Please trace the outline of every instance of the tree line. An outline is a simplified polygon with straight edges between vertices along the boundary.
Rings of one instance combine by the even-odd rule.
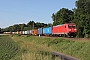
[[[77,24],[78,34],[77,32],[77,37],[90,37],[90,0],[77,0],[75,3],[76,6],[77,7],[71,10],[67,9],[68,8],[63,8],[61,9],[57,12],[52,14],[53,24],[54,25],[66,23],[73,22]]]
[[[30,21],[26,24],[22,23],[24,24],[15,24],[12,26],[7,27],[3,29],[0,28],[1,33],[6,32],[11,32],[24,31],[28,30],[37,29],[39,28],[52,26],[52,24],[50,23],[47,24],[38,22]]]
[[[15,31],[28,30],[38,28],[44,27],[48,27],[54,25],[52,26],[56,25],[60,25],[60,24],[73,22],[76,23],[78,31],[77,36],[78,37],[90,37],[90,0],[78,0],[75,2],[76,8],[74,8],[71,10],[70,10],[67,8],[62,8],[58,11],[56,13],[52,13],[51,19],[52,17],[53,24],[49,23],[51,24],[47,24],[38,22],[35,23],[34,21],[31,21],[26,24],[16,24],[12,26],[6,27],[8,28],[2,29],[0,27],[0,31],[2,32],[7,31]]]

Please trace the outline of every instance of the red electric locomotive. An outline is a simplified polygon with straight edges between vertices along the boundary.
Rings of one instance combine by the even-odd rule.
[[[65,24],[54,26],[53,25],[52,32],[53,35],[63,36],[67,37],[66,36],[72,37],[76,37],[77,30],[76,25],[75,23],[65,23]]]

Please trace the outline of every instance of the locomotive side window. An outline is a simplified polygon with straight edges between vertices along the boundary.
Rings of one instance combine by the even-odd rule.
[[[66,29],[66,26],[65,27]]]

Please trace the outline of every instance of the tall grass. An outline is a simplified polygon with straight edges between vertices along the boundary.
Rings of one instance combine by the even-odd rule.
[[[26,59],[26,58],[30,60],[34,59],[37,60],[41,60],[39,59],[44,60],[50,60],[51,59],[52,60],[52,54],[49,52],[54,51],[55,51],[69,55],[80,59],[81,60],[90,60],[90,54],[89,56],[90,52],[90,41],[84,41],[86,40],[82,41],[81,40],[79,41],[69,40],[62,38],[54,38],[56,37],[53,38],[49,37],[45,37],[31,36],[13,36],[12,39],[16,41],[16,42],[20,44],[21,48],[22,51],[24,51],[21,55],[22,60]],[[55,58],[58,60],[59,60],[59,58]],[[43,54],[45,55],[42,55]]]
[[[47,46],[42,44],[41,46],[41,44],[37,44],[37,42],[33,41],[34,38],[30,36],[31,37],[23,36],[13,36],[12,39],[20,45],[21,52],[20,55],[14,58],[11,59],[14,60],[52,60],[52,58],[53,60],[51,50],[53,50],[49,47],[47,47]],[[29,37],[32,42],[28,41],[28,39]],[[59,58],[55,58],[55,60],[59,60]],[[39,42],[38,41],[38,43],[39,43]]]

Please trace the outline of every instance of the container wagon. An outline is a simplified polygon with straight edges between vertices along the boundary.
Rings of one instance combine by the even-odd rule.
[[[43,28],[43,33],[44,35],[48,35],[48,36],[52,35],[52,27],[46,27],[48,28]]]
[[[39,35],[43,35],[43,28],[38,28],[38,33]]]
[[[32,30],[27,30],[27,34],[32,35]]]
[[[33,35],[38,35],[38,29],[33,29],[31,33]]]

